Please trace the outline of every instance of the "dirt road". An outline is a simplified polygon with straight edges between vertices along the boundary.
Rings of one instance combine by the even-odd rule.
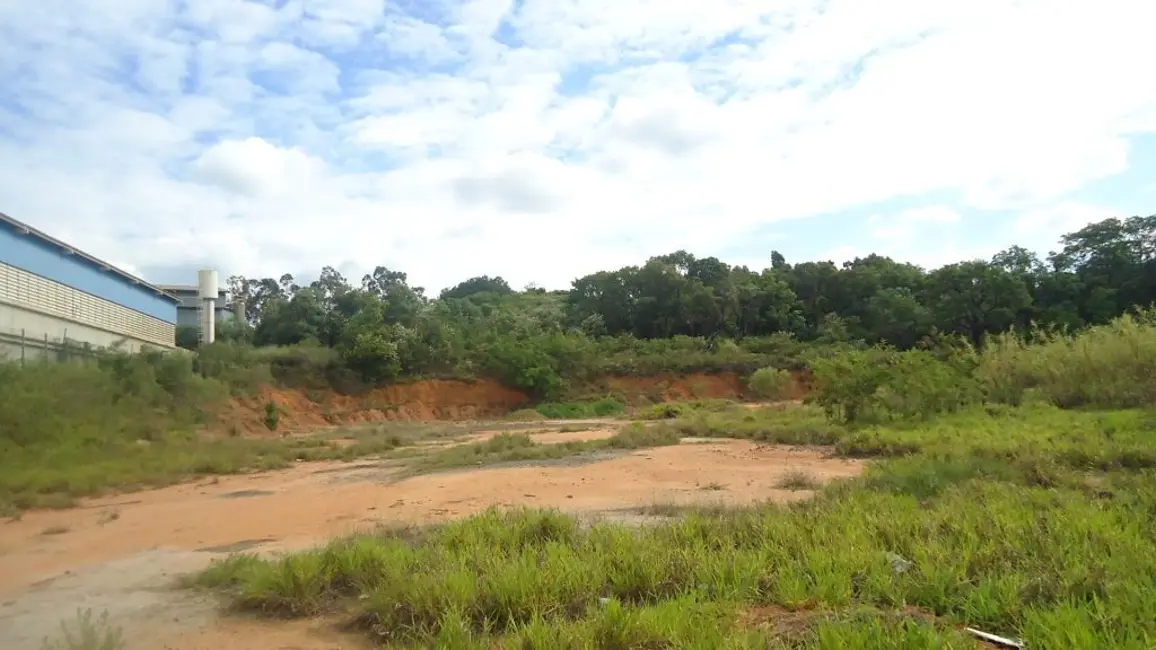
[[[780,490],[778,484],[787,472],[805,471],[818,481],[854,476],[862,469],[858,462],[830,458],[822,450],[763,446],[743,441],[711,441],[642,450],[596,462],[572,460],[541,466],[516,466],[424,475],[397,480],[396,470],[374,462],[301,464],[286,471],[213,479],[148,492],[88,501],[80,509],[28,512],[22,519],[0,524],[0,649],[39,650],[42,639],[57,632],[60,620],[83,608],[109,612],[110,619],[124,629],[129,650],[327,650],[363,647],[363,639],[342,634],[322,620],[271,624],[219,616],[214,602],[201,595],[172,588],[177,576],[201,569],[213,559],[238,551],[273,552],[304,548],[341,535],[385,524],[426,524],[474,514],[493,506],[554,507],[590,515],[609,514],[656,504],[742,504],[770,500],[786,501],[808,497],[809,492]],[[607,435],[600,432],[539,433],[543,443]]]

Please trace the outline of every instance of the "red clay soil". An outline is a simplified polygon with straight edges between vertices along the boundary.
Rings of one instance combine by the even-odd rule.
[[[524,393],[488,379],[470,381],[434,379],[403,383],[374,389],[362,395],[344,395],[326,390],[264,387],[257,397],[234,400],[227,411],[221,415],[219,429],[223,433],[270,434],[263,421],[267,401],[276,404],[280,413],[279,433],[291,433],[334,426],[389,420],[474,420],[501,417],[527,404],[530,398]],[[748,397],[744,381],[735,372],[718,374],[662,375],[643,377],[608,376],[594,381],[582,391],[589,396],[614,395],[635,406],[659,402],[695,399],[743,399]],[[799,399],[805,395],[811,379],[806,373],[794,373],[796,383],[789,399]]]
[[[593,383],[611,394],[620,395],[632,404],[666,401],[675,401],[693,399],[739,399],[745,396],[746,388],[742,380],[737,374],[728,372],[719,374],[661,375],[645,377],[607,377]]]
[[[490,380],[468,381],[435,379],[396,384],[371,390],[363,395],[344,395],[331,391],[291,389],[268,387],[262,388],[258,397],[235,400],[221,419],[225,427],[248,433],[269,433],[263,422],[266,402],[276,403],[280,413],[278,431],[283,432],[386,420],[471,420],[500,417],[528,402],[528,395]]]

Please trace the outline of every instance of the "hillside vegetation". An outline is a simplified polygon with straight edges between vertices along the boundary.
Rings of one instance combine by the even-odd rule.
[[[247,323],[222,327],[222,339],[263,347],[301,346],[277,355],[273,374],[286,381],[328,380],[340,386],[426,376],[491,377],[550,401],[565,396],[569,385],[598,375],[731,370],[747,374],[761,367],[800,367],[814,345],[846,344],[861,347],[883,343],[904,350],[958,337],[979,348],[988,336],[1015,330],[1027,336],[1104,324],[1130,310],[1156,302],[1156,217],[1104,220],[1063,237],[1059,250],[1044,260],[1021,248],[1011,248],[989,259],[963,262],[928,271],[872,254],[839,267],[829,262],[790,263],[772,251],[769,268],[753,270],[681,251],[648,260],[645,264],[576,278],[569,291],[512,290],[502,278],[473,277],[432,299],[408,283],[406,274],[380,266],[355,286],[328,266],[316,281],[300,286],[290,274],[275,278],[230,278],[232,294],[246,303]],[[207,364],[254,355],[247,350],[215,351]]]

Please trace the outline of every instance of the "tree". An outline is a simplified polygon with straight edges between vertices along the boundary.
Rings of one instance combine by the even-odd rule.
[[[926,301],[933,311],[936,323],[940,330],[967,336],[975,346],[982,346],[984,335],[1006,330],[1016,323],[1018,314],[1032,304],[1032,298],[1021,279],[1004,269],[982,261],[972,261],[945,266],[931,273],[928,278]]]
[[[479,293],[490,293],[498,295],[507,295],[514,292],[502,277],[492,278],[484,275],[471,278],[448,289],[443,290],[439,295],[439,299],[444,300],[466,298]],[[529,288],[526,292],[532,292]]]

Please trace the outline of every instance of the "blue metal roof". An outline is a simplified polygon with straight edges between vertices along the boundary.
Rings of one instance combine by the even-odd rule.
[[[60,249],[62,253],[69,255],[104,272],[110,273],[132,284],[146,288],[154,292],[159,296],[175,303],[180,303],[179,299],[158,287],[143,280],[106,262],[77,249],[1,212],[0,213],[0,224],[4,224],[21,233],[38,239],[56,248]]]

